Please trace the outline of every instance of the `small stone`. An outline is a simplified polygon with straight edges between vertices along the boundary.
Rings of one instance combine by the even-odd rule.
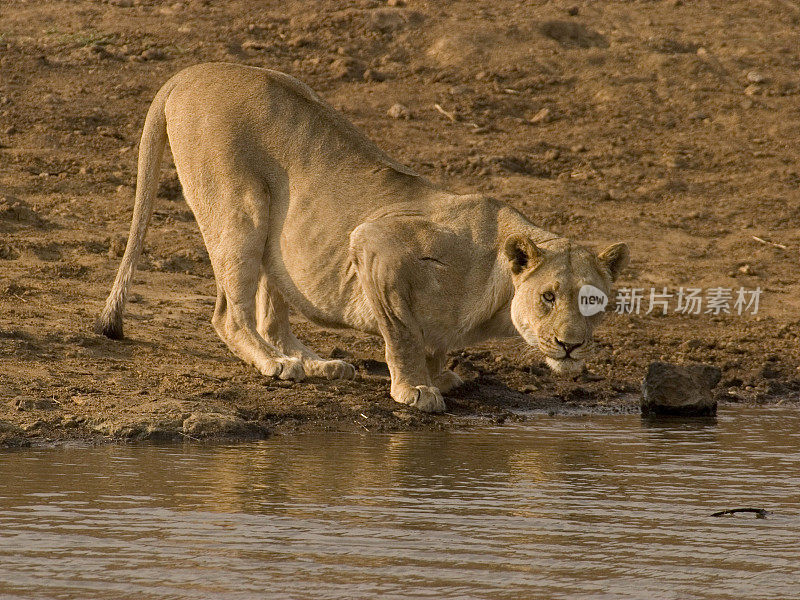
[[[697,364],[686,367],[662,362],[652,362],[642,383],[641,410],[643,415],[707,416],[716,414],[717,403],[712,394],[712,388],[718,384],[721,378],[721,370],[715,366]]]
[[[160,60],[166,58],[166,54],[161,50],[157,48],[150,48],[143,51],[140,55],[141,58],[147,61],[151,61]]]
[[[750,264],[746,264],[741,266],[738,268],[739,273],[746,275],[755,275],[756,273],[752,266]]]
[[[757,95],[762,93],[762,89],[760,85],[756,84],[751,84],[746,87],[743,94],[750,96]]]
[[[13,126],[8,126],[3,132],[7,135],[12,135],[17,133],[18,132],[17,128]]]
[[[409,120],[411,117],[411,113],[409,109],[404,105],[399,103],[395,103],[388,109],[387,114],[390,117],[396,119],[402,119]]]
[[[574,153],[581,153],[586,151],[587,147],[583,144],[576,144],[570,147],[570,151]]]
[[[390,7],[404,7],[406,4],[405,0],[387,0],[386,4]]]
[[[530,118],[529,123],[546,123],[550,121],[552,117],[551,109],[545,107],[538,111],[534,116]]]
[[[747,81],[752,84],[758,84],[766,82],[766,77],[758,71],[751,71],[747,73],[746,78]]]
[[[567,7],[566,11],[568,15],[573,16],[577,16],[579,13],[579,7],[577,6],[572,6],[568,8]]]

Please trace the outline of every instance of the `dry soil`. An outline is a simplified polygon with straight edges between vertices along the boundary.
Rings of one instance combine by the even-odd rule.
[[[797,402],[800,391],[800,282],[800,75],[800,7],[786,0],[512,2],[508,0],[251,2],[120,0],[5,0],[0,8],[0,437],[6,444],[251,437],[294,430],[444,428],[524,418],[524,410],[636,411],[640,381],[651,360],[717,364],[724,374],[716,395],[722,402]],[[641,314],[611,314],[598,334],[600,346],[586,373],[575,379],[556,378],[518,341],[494,342],[453,355],[453,363],[470,383],[447,398],[449,414],[423,415],[391,402],[381,340],[356,332],[326,332],[294,316],[298,334],[323,354],[350,357],[360,370],[356,381],[285,383],[266,379],[231,356],[210,326],[215,288],[209,261],[171,163],[165,165],[159,197],[126,318],[127,340],[116,343],[90,331],[114,277],[131,218],[138,138],[149,102],[162,83],[183,67],[203,61],[227,61],[284,70],[309,84],[387,151],[425,175],[460,192],[480,191],[511,203],[543,227],[596,247],[624,239],[632,249],[632,264],[618,285],[644,289]],[[762,289],[758,314],[677,314],[674,297],[668,314],[647,313],[650,288]]]

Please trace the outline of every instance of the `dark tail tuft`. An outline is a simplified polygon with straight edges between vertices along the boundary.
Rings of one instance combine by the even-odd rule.
[[[105,336],[111,339],[118,340],[124,339],[122,318],[121,317],[121,313],[116,319],[104,313],[95,321],[94,328],[94,332]]]

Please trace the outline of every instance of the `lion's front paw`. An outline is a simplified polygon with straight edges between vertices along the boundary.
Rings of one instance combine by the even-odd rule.
[[[289,357],[280,357],[282,358],[271,359],[257,366],[260,372],[265,375],[278,378],[282,380],[286,380],[301,381],[305,378],[306,374],[300,359]]]
[[[430,386],[399,386],[392,392],[392,396],[395,401],[411,406],[425,412],[444,412],[446,406],[440,390],[436,387]]]
[[[354,366],[342,360],[315,360],[306,362],[306,371],[308,375],[315,376],[324,377],[328,379],[345,379],[349,380],[355,378],[356,371]]]
[[[434,383],[442,393],[447,393],[459,387],[464,384],[463,379],[457,374],[451,370],[445,370],[434,379]]]

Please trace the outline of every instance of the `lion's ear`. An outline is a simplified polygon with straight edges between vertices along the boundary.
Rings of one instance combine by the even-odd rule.
[[[617,243],[603,250],[598,256],[599,261],[608,269],[611,275],[612,281],[616,280],[621,272],[629,264],[630,255],[628,246],[624,243]]]
[[[530,238],[524,235],[517,234],[509,237],[506,241],[504,247],[504,253],[510,264],[512,272],[516,275],[526,269],[537,266],[541,261],[544,255],[542,250],[536,246]]]

